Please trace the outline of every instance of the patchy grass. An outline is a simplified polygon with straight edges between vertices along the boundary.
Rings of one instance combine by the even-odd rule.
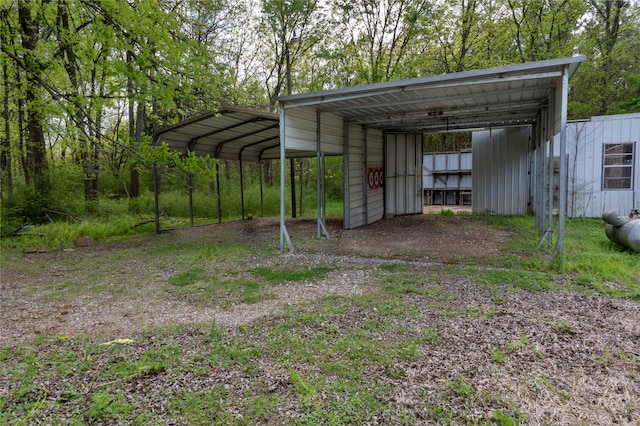
[[[262,267],[255,268],[251,271],[256,275],[274,284],[282,284],[288,282],[294,281],[317,280],[323,278],[335,268],[328,267],[314,267],[308,268],[302,265],[297,267],[278,268]]]
[[[361,424],[380,422],[388,424],[412,424],[423,421],[440,424],[482,424],[513,425],[544,420],[539,417],[530,418],[529,409],[534,405],[571,403],[590,416],[606,411],[638,420],[633,407],[616,405],[616,395],[637,392],[639,358],[620,348],[604,351],[600,357],[578,352],[544,355],[555,343],[540,336],[547,328],[558,334],[573,331],[567,320],[519,322],[525,329],[499,345],[487,346],[468,332],[477,327],[479,337],[487,332],[487,321],[502,321],[492,308],[458,306],[462,294],[456,294],[427,279],[421,281],[417,272],[404,271],[405,276],[388,286],[389,272],[381,269],[379,289],[365,295],[345,297],[331,296],[307,305],[293,306],[286,312],[232,330],[213,322],[206,327],[169,327],[147,331],[128,340],[101,343],[98,338],[69,338],[43,339],[30,345],[0,350],[0,370],[6,392],[0,396],[0,423],[17,424],[33,421],[61,424],[77,423],[180,424]],[[614,374],[628,381],[622,390],[609,387],[582,389],[580,372],[570,367],[577,362],[585,368],[591,362],[592,374]],[[581,391],[610,396],[592,406],[583,398]],[[521,386],[547,390],[550,400],[539,392],[523,399]],[[569,410],[561,415],[577,424],[579,419]],[[491,286],[478,286],[487,292],[484,298],[491,300]],[[500,331],[512,336],[510,324]],[[202,279],[203,271],[195,271],[196,279]]]
[[[531,216],[480,216],[486,223],[499,229],[508,229],[512,235],[511,239],[503,248],[503,255],[494,259],[488,259],[488,265],[511,270],[503,273],[507,281],[513,281],[535,289],[540,286],[555,286],[550,280],[557,281],[558,274],[563,274],[566,284],[616,297],[627,297],[640,300],[640,254],[626,249],[609,241],[604,233],[604,223],[598,219],[567,219],[565,226],[565,254],[553,265],[549,265],[550,251],[544,247],[538,248],[539,240],[536,236],[535,218]],[[531,275],[525,271],[540,273]]]
[[[107,342],[97,333],[83,337],[43,336],[22,346],[0,347],[0,424],[238,424],[328,425],[387,424],[475,424],[479,425],[639,423],[640,347],[627,321],[637,313],[635,302],[597,296],[634,298],[638,288],[638,256],[595,241],[604,233],[597,221],[588,221],[566,239],[576,252],[567,253],[564,269],[549,266],[531,242],[531,218],[487,219],[488,225],[511,228],[514,236],[501,258],[487,261],[488,266],[435,265],[404,261],[333,264],[328,261],[287,260],[262,244],[242,244],[240,231],[211,239],[198,235],[177,242],[167,235],[137,236],[117,249],[73,260],[56,259],[57,270],[71,273],[42,284],[45,301],[61,305],[93,296],[98,292],[126,298],[139,297],[135,285],[121,286],[119,267],[133,275],[131,282],[150,281],[160,296],[193,303],[193,307],[252,305],[271,298],[276,287],[308,280],[321,286],[326,280],[358,275],[367,290],[364,294],[325,297],[289,307],[233,328],[214,322],[139,330],[126,337],[131,339]],[[21,271],[28,275],[51,267],[46,261],[32,258]],[[582,262],[581,256],[610,265],[603,267]],[[583,245],[575,244],[574,237],[587,240]],[[26,258],[10,260],[13,267]],[[25,286],[25,294],[35,289]]]

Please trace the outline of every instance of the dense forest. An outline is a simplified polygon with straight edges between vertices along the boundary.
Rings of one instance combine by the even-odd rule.
[[[4,0],[0,2],[1,72],[0,156],[3,220],[35,222],[71,218],[98,212],[106,200],[125,200],[131,210],[142,204],[137,200],[151,189],[149,171],[154,162],[166,164],[185,173],[200,173],[203,191],[212,191],[215,159],[179,158],[161,149],[151,149],[147,143],[155,130],[226,104],[277,111],[277,97],[288,90],[286,69],[289,64],[292,93],[304,92],[441,74],[583,54],[588,58],[571,81],[569,118],[640,111],[640,8],[637,1],[613,0],[128,0]],[[224,164],[220,185],[236,186],[237,165]],[[301,184],[313,185],[313,179],[305,179],[305,173],[313,172],[313,162],[295,161]],[[455,138],[442,138],[442,149],[456,149]],[[257,165],[248,169],[256,181]]]

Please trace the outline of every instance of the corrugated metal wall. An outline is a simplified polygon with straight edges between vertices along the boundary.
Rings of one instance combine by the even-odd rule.
[[[385,212],[400,215],[422,213],[423,196],[422,191],[422,135],[414,134],[400,134],[388,133],[386,137],[385,149],[386,153],[385,172]]]
[[[591,120],[567,123],[568,184],[568,215],[572,217],[600,217],[605,209],[615,209],[622,214],[628,213],[632,207],[640,209],[640,114],[627,114],[623,115],[593,117]],[[635,142],[635,156],[633,188],[618,190],[603,190],[602,186],[603,166],[603,145],[613,143],[625,143]]]
[[[364,129],[358,125],[351,125],[347,127],[347,132],[344,150],[344,178],[345,182],[344,223],[344,228],[353,228],[361,226],[365,224],[364,217],[365,207],[365,195],[363,191],[365,165],[363,160],[364,148]]]
[[[473,213],[485,213],[511,215],[524,214],[528,211],[529,189],[529,149],[530,127],[503,129],[475,132],[472,137],[473,175],[472,189],[473,193],[472,208]]]
[[[369,129],[367,140],[367,168],[384,170],[384,138],[382,130]],[[367,186],[367,223],[372,223],[383,218],[384,212],[384,193],[385,189],[382,184],[379,188],[372,189]]]
[[[384,164],[383,153],[383,136],[381,130],[371,129],[364,129],[358,125],[348,125],[346,131],[346,139],[344,149],[345,168],[344,172],[345,186],[345,197],[344,228],[353,228],[372,223],[382,218],[384,211],[384,187],[370,188],[367,179],[368,170],[372,168],[382,169]]]
[[[285,110],[285,129],[286,147],[289,151],[290,149],[316,152],[318,131],[317,124],[317,114],[314,108],[295,108]],[[340,155],[343,151],[343,131],[342,118],[332,113],[321,113],[320,120],[320,132],[323,152],[329,155]]]

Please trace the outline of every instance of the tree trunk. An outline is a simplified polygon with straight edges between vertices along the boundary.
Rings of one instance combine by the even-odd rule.
[[[27,160],[26,152],[27,151],[24,132],[25,126],[25,106],[23,97],[18,97],[18,149],[20,153],[19,162],[22,169],[25,181],[25,185],[30,186],[31,184],[31,175]],[[17,76],[19,93],[23,93],[22,88],[22,78],[18,70]]]
[[[8,197],[11,198],[13,194],[13,181],[12,168],[11,145],[10,120],[9,101],[9,84],[8,67],[5,61],[2,66],[3,72],[4,86],[3,109],[4,124],[5,130],[4,137],[1,142],[0,149],[0,174],[6,176],[7,190]],[[5,37],[3,32],[3,44],[5,41]]]
[[[27,115],[27,129],[29,140],[26,145],[26,151],[28,168],[32,174],[34,188],[37,194],[44,198],[48,197],[50,186],[48,175],[48,164],[46,156],[46,144],[43,125],[43,100],[39,98],[40,81],[38,77],[42,75],[42,66],[34,55],[38,42],[39,22],[33,19],[28,2],[19,2],[19,19],[21,31],[22,46],[24,50],[24,61],[30,72],[26,76],[25,100]]]
[[[133,149],[137,138],[137,121],[135,111],[133,80],[129,76],[127,83],[128,110],[129,132],[130,143]],[[139,174],[136,168],[135,164],[131,164],[130,172],[129,193],[129,198],[131,199],[139,196]],[[133,67],[133,54],[131,51],[127,51],[126,59],[130,67]]]
[[[142,136],[145,123],[145,108],[143,102],[139,100],[137,105],[135,121],[135,151],[137,152],[142,140]],[[135,160],[131,167],[130,182],[130,198],[136,198],[140,196],[140,179],[139,172],[136,166]]]

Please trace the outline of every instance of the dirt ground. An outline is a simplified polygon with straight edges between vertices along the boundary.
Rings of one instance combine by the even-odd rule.
[[[340,221],[328,221],[329,239],[318,239],[315,219],[289,219],[286,224],[296,251],[278,254],[279,224],[278,219],[258,219],[176,230],[163,234],[112,242],[99,242],[89,247],[25,254],[1,268],[0,346],[12,346],[30,342],[36,336],[67,336],[88,335],[103,341],[132,336],[150,327],[178,324],[191,325],[216,323],[231,330],[260,318],[275,318],[289,306],[315,301],[327,295],[357,295],[377,290],[371,286],[372,277],[384,264],[404,262],[419,274],[432,275],[435,265],[475,264],[479,259],[499,255],[510,233],[495,229],[470,216],[434,214],[398,217],[353,230],[344,230]],[[455,373],[469,377],[475,389],[501,389],[528,414],[527,424],[640,424],[640,303],[572,291],[557,290],[533,292],[509,288],[508,283],[495,287],[479,285],[472,277],[440,275],[437,282],[441,292],[452,295],[445,308],[451,312],[483,312],[493,305],[492,315],[472,320],[444,315],[433,308],[435,302],[418,294],[406,294],[406,301],[417,307],[420,315],[406,322],[406,330],[422,330],[437,327],[446,342],[426,351],[423,360],[404,366],[408,376],[393,385],[400,405],[418,407],[423,403],[415,389],[426,388]],[[252,304],[208,305],[158,291],[181,267],[171,261],[171,246],[178,252],[182,244],[196,242],[213,247],[220,242],[246,243],[261,248],[244,260],[251,267],[312,266],[334,264],[337,269],[319,281],[273,286],[274,297]],[[516,342],[505,364],[493,363],[489,354],[500,345],[507,348]],[[135,258],[135,250],[151,252],[162,238],[157,257]],[[87,293],[72,286],[78,282],[88,283]]]
[[[335,277],[291,291],[283,286],[278,287],[277,299],[261,302],[259,307],[243,305],[226,308],[215,306],[195,307],[185,300],[155,297],[158,284],[166,281],[173,271],[162,271],[155,275],[153,261],[146,264],[131,258],[117,259],[117,252],[141,243],[137,242],[98,242],[92,246],[39,253],[28,253],[11,265],[2,265],[1,276],[0,346],[27,342],[36,336],[75,335],[86,333],[103,333],[109,336],[128,335],[142,328],[177,323],[210,322],[213,317],[221,324],[230,326],[279,311],[290,304],[317,299],[330,294],[344,295],[361,293],[366,287],[366,274],[349,278]],[[430,263],[458,263],[471,256],[491,256],[500,254],[500,246],[509,238],[506,232],[488,228],[469,216],[414,215],[382,220],[369,226],[348,230],[342,229],[342,220],[329,220],[326,227],[332,238],[318,240],[316,219],[287,219],[287,228],[294,245],[294,253],[284,253],[277,261],[284,263],[304,261],[310,264],[321,262],[350,263],[361,257],[365,264],[399,259]],[[234,241],[250,244],[261,244],[279,250],[279,219],[268,218],[224,223],[170,231],[165,237],[174,239],[177,244],[210,234],[212,246],[226,235],[233,235]],[[105,291],[92,292],[90,296],[75,297],[70,289],[71,283],[85,280],[93,274],[103,277],[94,285],[105,285]],[[69,299],[51,296],[56,289],[69,294]],[[142,243],[152,245],[153,237]],[[127,291],[117,291],[124,286]]]

